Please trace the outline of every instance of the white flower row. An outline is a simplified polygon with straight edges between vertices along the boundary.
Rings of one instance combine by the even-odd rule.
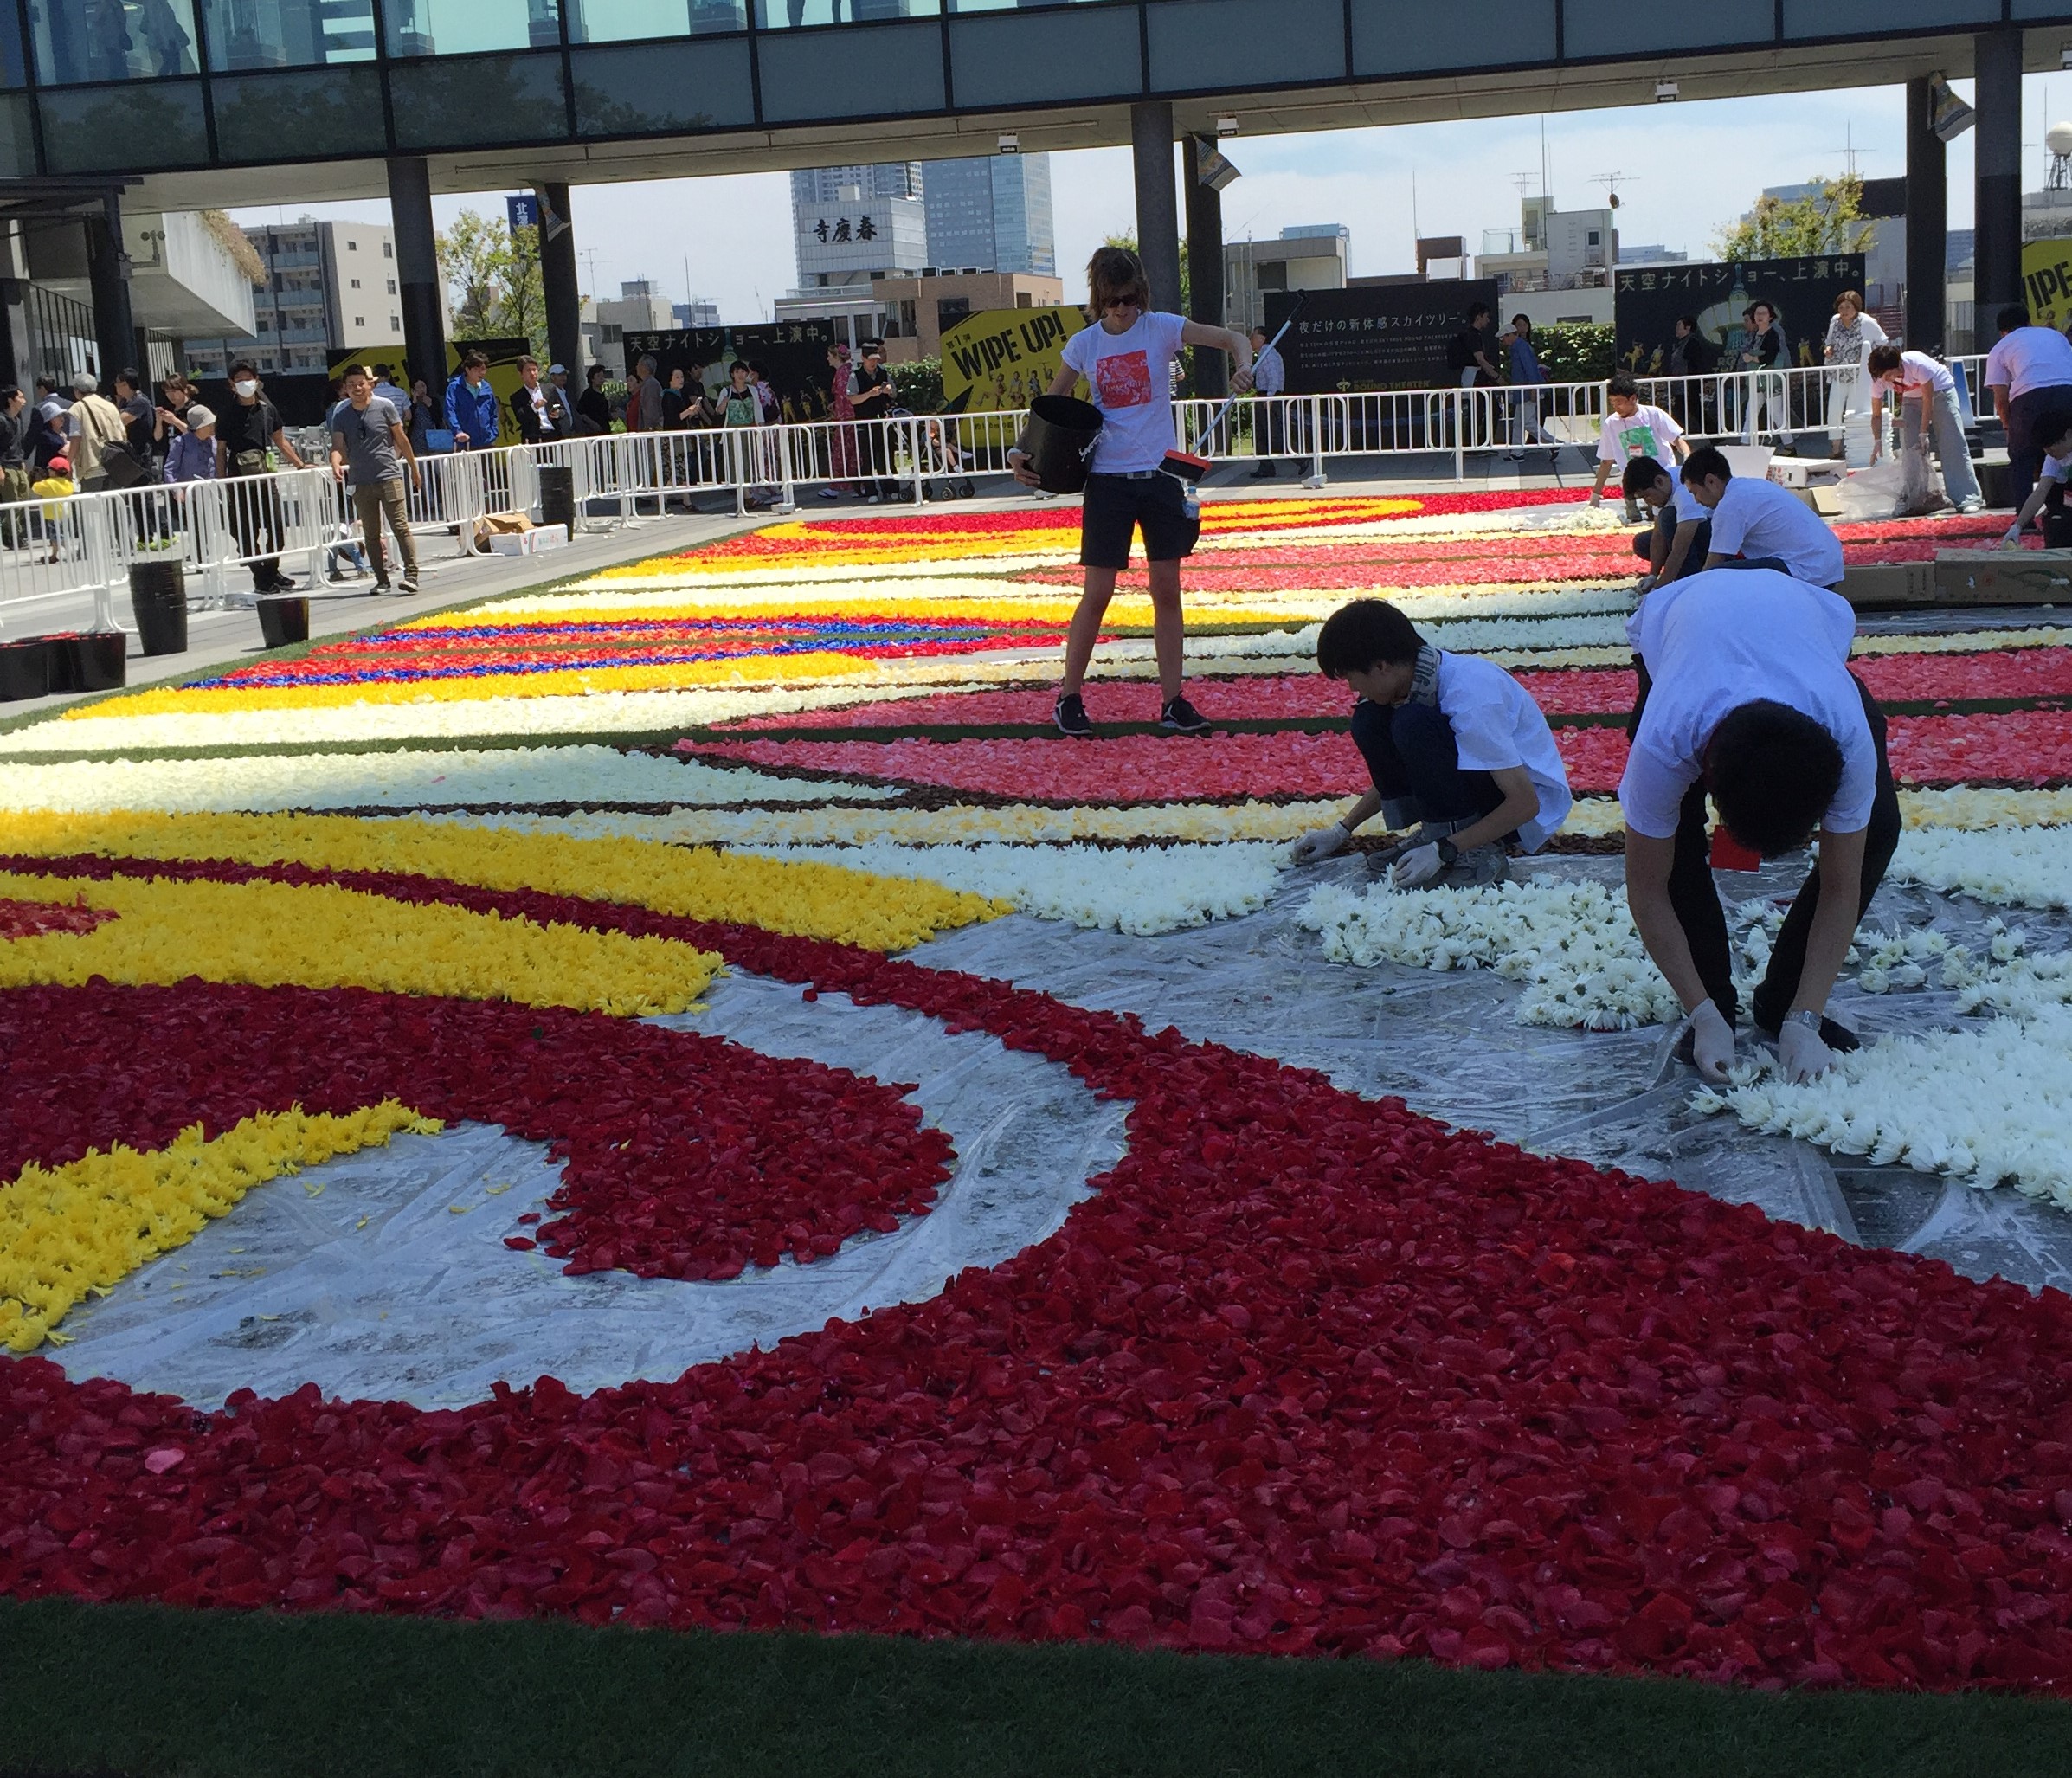
[[[1795,1137],[1837,1152],[1968,1180],[1982,1187],[2011,1182],[2025,1193],[2072,1209],[2072,1007],[2050,1003],[2024,1017],[1998,1018],[1950,1032],[1886,1037],[1840,1060],[1826,1075],[1798,1085],[1745,1062],[1725,1090],[1701,1089],[1692,1102],[1702,1111],[1730,1111],[1750,1129]]]
[[[500,804],[635,802],[730,805],[750,802],[874,801],[898,794],[885,787],[794,779],[595,745],[476,750],[402,751],[0,764],[0,809],[93,813],[136,809],[179,813]]]
[[[1065,845],[1090,840],[1159,840],[1207,846],[1255,841],[1285,844],[1335,818],[1346,805],[1342,799],[1280,804],[1253,802],[1230,805],[1179,803],[1123,807],[955,806],[930,808],[808,805],[781,810],[687,808],[663,815],[602,812],[549,816],[513,813],[452,817],[465,821],[578,838],[627,837],[680,845],[830,846],[971,847],[983,845]]]
[[[2053,826],[1963,830],[1948,828],[1914,828],[1903,831],[1889,873],[1893,878],[1998,904],[2039,909],[2072,908],[2072,827]]]
[[[913,846],[877,841],[859,846],[754,845],[743,849],[787,861],[819,861],[878,875],[923,879],[1011,903],[1020,912],[1084,928],[1112,930],[1136,936],[1150,936],[1256,912],[1271,897],[1288,854],[1283,843],[1178,844],[1126,850],[1075,845]]]
[[[1298,924],[1319,933],[1328,958],[1367,968],[1386,962],[1438,970],[1485,968],[1526,986],[1516,1015],[1525,1024],[1615,1030],[1661,1022],[1681,1015],[1676,998],[1643,949],[1623,900],[1595,881],[1533,881],[1484,887],[1399,892],[1382,883],[1361,892],[1335,885],[1322,885],[1311,894],[1297,916]]]

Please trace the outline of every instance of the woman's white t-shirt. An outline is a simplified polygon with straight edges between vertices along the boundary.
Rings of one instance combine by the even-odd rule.
[[[1876,753],[1859,688],[1846,667],[1856,625],[1854,610],[1842,597],[1771,570],[1710,570],[1651,592],[1627,627],[1652,682],[1618,794],[1628,828],[1649,838],[1669,839],[1676,834],[1683,799],[1702,775],[1704,751],[1720,722],[1732,709],[1755,700],[1773,700],[1812,718],[1835,738],[1844,763],[1837,792],[1822,818],[1824,830],[1843,834],[1867,828],[1876,791]]]
[[[1631,416],[1625,417],[1608,412],[1604,418],[1597,460],[1616,465],[1643,457],[1651,457],[1666,469],[1674,469],[1673,443],[1683,436],[1683,428],[1666,412],[1651,405],[1639,404]]]
[[[1141,314],[1130,328],[1116,335],[1098,322],[1074,335],[1063,350],[1062,362],[1088,382],[1093,403],[1103,414],[1104,425],[1090,466],[1093,473],[1122,473],[1157,469],[1175,443],[1172,408],[1172,364],[1181,346],[1185,319],[1176,314],[1152,312]]]
[[[1564,767],[1546,717],[1528,693],[1504,669],[1477,657],[1441,651],[1437,683],[1438,705],[1453,732],[1460,767],[1464,770],[1494,771],[1522,766],[1539,796],[1539,812],[1518,829],[1519,844],[1528,852],[1536,851],[1561,826],[1573,802]]]

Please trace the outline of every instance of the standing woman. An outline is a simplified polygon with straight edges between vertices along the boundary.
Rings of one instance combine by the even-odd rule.
[[[1048,393],[1065,396],[1084,377],[1103,420],[1082,504],[1083,595],[1071,620],[1053,720],[1063,733],[1089,738],[1095,733],[1082,702],[1081,687],[1118,574],[1128,565],[1132,536],[1141,526],[1147,560],[1161,700],[1161,726],[1184,732],[1201,732],[1209,725],[1182,693],[1184,646],[1180,562],[1192,552],[1200,534],[1200,514],[1181,481],[1161,467],[1175,440],[1172,399],[1173,364],[1182,345],[1226,351],[1236,363],[1231,388],[1240,394],[1251,387],[1252,347],[1243,334],[1150,309],[1148,279],[1135,253],[1104,246],[1089,261],[1090,312],[1095,322],[1069,340]],[[1024,452],[1010,451],[1009,466],[1024,486],[1040,485]]]
[[[838,499],[837,483],[855,480],[859,469],[850,349],[845,343],[829,346],[827,358],[830,367],[830,412],[833,423],[830,434],[830,470],[828,484],[820,490],[822,499]]]
[[[1824,362],[1829,366],[1826,410],[1827,429],[1837,445],[1844,438],[1848,414],[1864,406],[1863,365],[1869,351],[1888,342],[1881,324],[1863,312],[1860,293],[1847,289],[1837,297],[1824,344]]]
[[[1777,422],[1789,422],[1785,412],[1786,383],[1782,377],[1760,375],[1762,371],[1780,370],[1787,364],[1787,350],[1773,305],[1759,300],[1747,310],[1747,333],[1742,350],[1744,367],[1752,371],[1749,419],[1752,439],[1758,442],[1762,430],[1779,430]]]

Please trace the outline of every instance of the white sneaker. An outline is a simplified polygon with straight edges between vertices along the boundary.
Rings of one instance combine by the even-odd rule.
[[[1959,504],[1957,510],[1960,516],[1975,516],[1986,511],[1986,505],[1982,498],[1972,498]]]

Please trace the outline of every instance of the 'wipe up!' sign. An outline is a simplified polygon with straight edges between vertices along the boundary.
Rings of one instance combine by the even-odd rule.
[[[943,334],[941,349],[945,411],[954,413],[1016,410],[1046,391],[1061,368],[1065,342],[1087,325],[1083,312],[1075,306],[988,310],[965,316]]]

